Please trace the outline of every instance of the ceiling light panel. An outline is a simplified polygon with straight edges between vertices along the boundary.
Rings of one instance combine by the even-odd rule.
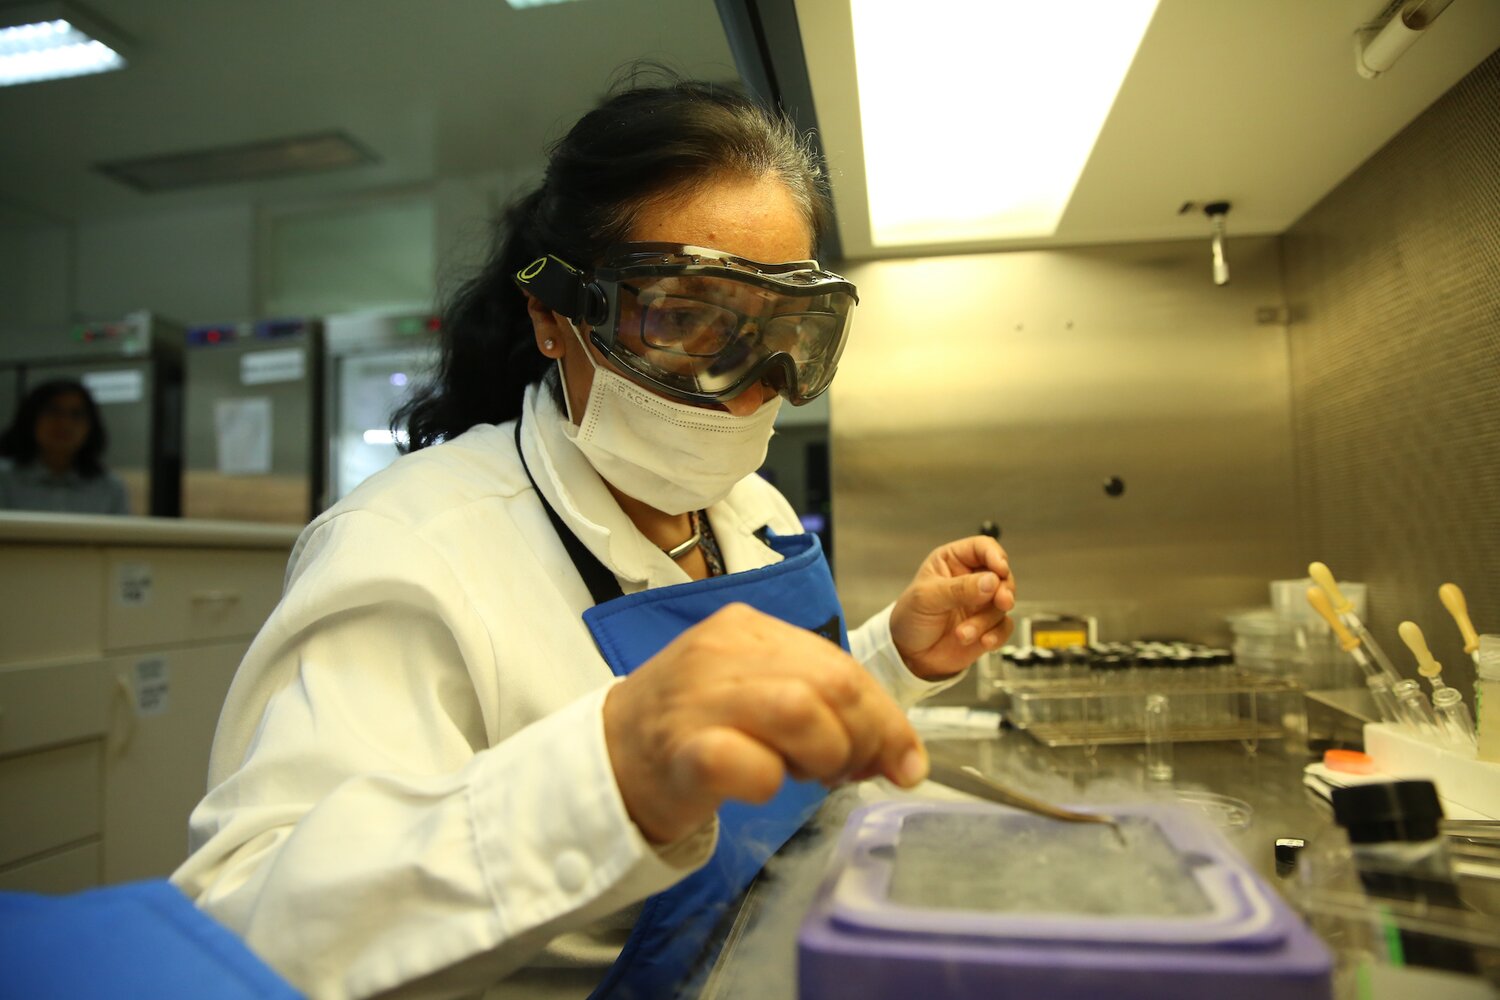
[[[1158,0],[924,0],[919,15],[908,5],[879,0],[850,0],[872,242],[879,247],[1045,237],[1054,232],[1153,15]]]
[[[58,3],[0,9],[0,87],[118,70],[127,66],[117,41],[103,39],[99,27],[74,9]]]
[[[144,193],[156,193],[197,187],[281,178],[360,166],[376,162],[376,157],[362,145],[343,132],[332,131],[249,144],[97,164],[96,169]]]

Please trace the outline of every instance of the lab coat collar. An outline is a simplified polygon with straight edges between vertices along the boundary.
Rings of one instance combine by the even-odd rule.
[[[626,592],[686,582],[691,578],[637,529],[621,509],[597,472],[562,427],[567,419],[545,384],[531,384],[525,391],[521,440],[523,456],[540,491],[585,547],[620,579]],[[768,496],[769,484],[752,483],[749,478],[736,485],[726,499],[708,509],[709,519],[729,571],[747,570],[780,561],[780,556],[752,535],[768,525],[775,509]]]

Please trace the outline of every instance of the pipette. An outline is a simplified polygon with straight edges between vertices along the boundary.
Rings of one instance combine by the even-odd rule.
[[[1334,611],[1327,594],[1317,586],[1308,587],[1306,594],[1309,603],[1328,624],[1334,632],[1340,648],[1351,655],[1364,674],[1366,683],[1382,721],[1389,723],[1400,723],[1405,719],[1393,692],[1390,678],[1372,663],[1360,647],[1360,641],[1349,632],[1347,628]]]
[[[1441,665],[1432,655],[1419,626],[1412,621],[1403,621],[1398,628],[1398,634],[1417,660],[1419,674],[1428,679],[1432,687],[1432,708],[1435,712],[1434,723],[1444,739],[1460,746],[1474,746],[1477,742],[1473,720],[1457,689],[1446,686],[1441,677]]]
[[[1323,562],[1311,562],[1308,568],[1309,574],[1328,596],[1337,615],[1359,639],[1370,657],[1388,677],[1393,687],[1403,678],[1357,616],[1350,601],[1340,591],[1331,570]]]
[[[1464,652],[1468,653],[1478,665],[1479,636],[1470,618],[1464,594],[1458,586],[1450,582],[1440,586],[1438,592],[1440,600],[1453,618],[1464,638]]]

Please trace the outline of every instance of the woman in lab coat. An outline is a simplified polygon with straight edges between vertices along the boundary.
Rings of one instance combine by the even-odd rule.
[[[545,181],[503,219],[492,258],[444,315],[444,357],[437,379],[407,410],[411,452],[311,523],[295,547],[282,600],[244,659],[218,724],[206,797],[191,819],[192,855],[173,880],[299,987],[316,998],[373,994],[667,997],[698,959],[718,919],[770,854],[815,810],[827,785],[881,774],[906,787],[926,776],[926,754],[902,712],[1008,637],[1014,585],[1004,553],[991,538],[970,538],[935,549],[895,603],[858,628],[846,628],[818,545],[777,491],[757,476],[777,408],[826,390],[846,335],[855,289],[811,260],[828,215],[818,168],[789,125],[744,98],[709,85],[679,83],[616,93],[553,147]]]
[[[129,514],[129,503],[124,485],[102,462],[108,439],[96,402],[83,384],[73,379],[56,379],[36,386],[24,397],[10,426],[0,436],[0,510],[9,509],[84,514]]]

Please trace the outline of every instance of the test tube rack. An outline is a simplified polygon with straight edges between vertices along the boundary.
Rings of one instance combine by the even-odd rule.
[[[1044,667],[994,655],[984,673],[990,677],[990,689],[1008,705],[1007,720],[1039,742],[1049,747],[1144,743],[1146,739],[1146,704],[1151,695],[1165,695],[1169,706],[1168,738],[1174,742],[1243,741],[1273,740],[1305,732],[1304,690],[1299,678],[1236,666],[1230,658],[1209,650],[1194,658],[1141,658],[1149,667],[1108,665],[1104,670],[1082,658],[1055,657]]]

